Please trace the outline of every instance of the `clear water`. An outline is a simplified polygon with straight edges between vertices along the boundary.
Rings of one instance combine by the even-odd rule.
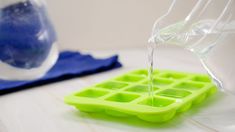
[[[208,54],[211,48],[213,48],[221,35],[221,34],[216,28],[212,28],[215,30],[211,30],[212,25],[214,24],[214,20],[204,20],[194,24],[190,29],[186,30],[182,28],[184,28],[184,26],[182,22],[174,24],[162,29],[154,29],[157,30],[156,34],[153,34],[149,40],[148,49],[149,47],[148,54],[148,67],[149,91],[149,95],[153,102],[154,101],[153,94],[153,71],[154,63],[157,59],[154,59],[155,46],[159,44],[170,44],[177,45],[188,50],[189,50],[197,55],[201,61],[202,64],[214,82],[218,87],[222,89],[223,88],[222,83],[222,82],[210,69],[207,65],[204,59]]]
[[[148,88],[148,92],[149,96],[151,99],[151,103],[153,106],[154,102],[154,95],[153,80],[154,78],[153,77],[154,63],[154,59],[155,45],[156,47],[155,43],[150,43],[152,44],[148,44],[148,81],[149,83]]]

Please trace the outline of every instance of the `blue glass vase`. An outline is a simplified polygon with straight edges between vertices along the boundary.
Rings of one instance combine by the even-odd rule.
[[[10,80],[21,80],[36,79],[42,76],[53,66],[57,59],[58,53],[56,45],[57,39],[55,31],[53,26],[47,14],[45,4],[39,0],[2,0],[0,7],[0,69],[0,78]]]

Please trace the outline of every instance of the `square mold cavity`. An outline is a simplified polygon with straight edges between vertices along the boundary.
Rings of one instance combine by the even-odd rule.
[[[184,90],[169,89],[167,89],[162,91],[158,93],[157,94],[157,95],[169,97],[178,98],[182,98],[186,97],[192,93]]]
[[[148,71],[146,70],[137,70],[139,71],[134,71],[130,73],[133,74],[143,76],[148,76]]]
[[[126,75],[119,77],[114,80],[126,82],[132,82],[133,83],[141,81],[144,79],[145,79],[145,77],[137,76]]]
[[[158,70],[154,70],[153,73],[153,75],[157,75],[161,72]]]
[[[87,90],[80,92],[74,95],[81,97],[96,98],[103,96],[109,93],[110,92],[104,91],[93,89],[87,89]]]
[[[128,86],[128,84],[119,82],[109,81],[111,82],[106,82],[96,85],[97,88],[102,88],[112,90],[120,89],[124,87]]]
[[[131,92],[140,93],[144,93],[149,91],[148,87],[149,89],[149,86],[147,85],[135,85],[133,86],[132,86],[127,89],[126,90],[126,91]],[[153,87],[154,91],[158,89],[157,87]]]
[[[154,78],[153,81],[153,85],[160,86],[164,86],[172,84],[173,82],[174,81],[166,79],[162,79],[156,78],[158,79]],[[145,81],[147,82],[144,82],[144,84],[149,84],[149,81]]]
[[[181,79],[187,76],[185,74],[177,73],[166,73],[160,76],[161,77],[169,79]]]
[[[165,107],[175,102],[174,100],[162,98],[156,97],[153,98],[153,101],[149,96],[148,98],[138,103],[138,104],[145,105],[153,107]]]
[[[106,100],[110,101],[119,102],[130,102],[139,97],[139,95],[133,94],[122,93],[118,93],[112,96],[107,98]]]
[[[148,74],[148,70],[139,70],[131,72],[131,74],[136,75],[142,76],[146,76],[147,78]],[[161,72],[158,70],[154,70],[153,73],[153,75],[157,75]]]
[[[207,76],[196,76],[191,79],[192,81],[203,82],[209,82],[207,83],[211,82],[210,78]]]
[[[179,84],[174,87],[175,88],[187,90],[196,90],[201,89],[204,85],[199,83],[187,82],[183,82]]]

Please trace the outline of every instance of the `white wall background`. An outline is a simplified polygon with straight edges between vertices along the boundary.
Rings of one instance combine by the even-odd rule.
[[[53,21],[58,32],[60,44],[61,49],[88,49],[86,50],[95,49],[122,49],[131,48],[146,47],[146,43],[151,32],[152,25],[157,18],[166,12],[172,0],[55,0],[47,0],[49,13]],[[182,12],[190,9],[190,5],[197,0],[184,0],[182,7]]]

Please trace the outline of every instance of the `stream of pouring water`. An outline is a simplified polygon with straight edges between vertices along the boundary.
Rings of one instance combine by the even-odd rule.
[[[153,82],[154,78],[153,78],[154,62],[154,57],[155,47],[155,43],[149,43],[148,46],[148,93],[151,101],[151,105],[155,104],[154,103],[154,90],[153,86],[154,88],[153,84],[154,86]]]

